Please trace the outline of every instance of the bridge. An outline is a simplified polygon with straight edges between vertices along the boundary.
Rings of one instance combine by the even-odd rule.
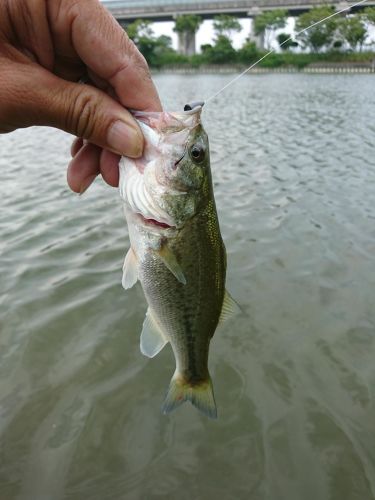
[[[125,26],[134,20],[142,18],[155,22],[175,20],[178,15],[187,14],[198,14],[204,19],[211,19],[218,14],[230,14],[240,18],[253,18],[266,10],[283,9],[287,10],[289,16],[297,16],[317,6],[328,5],[332,6],[337,10],[341,10],[355,2],[348,2],[344,0],[181,0],[113,0],[103,2],[121,25]],[[195,35],[191,33],[179,35],[179,48],[182,53],[195,53]],[[369,0],[360,7],[375,6],[375,0]],[[261,45],[262,41],[258,39],[257,43]]]
[[[177,15],[184,14],[197,14],[206,19],[212,19],[215,15],[222,14],[232,14],[239,18],[246,17],[253,17],[263,10],[286,9],[290,16],[296,16],[314,7],[324,5],[330,5],[335,7],[339,10],[353,3],[340,0],[181,0],[113,0],[103,3],[119,21],[128,23],[140,18],[155,21],[169,21],[174,20]],[[375,6],[375,0],[368,0],[363,6]]]

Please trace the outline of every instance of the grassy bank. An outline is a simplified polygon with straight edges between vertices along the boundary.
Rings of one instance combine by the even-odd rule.
[[[278,69],[302,70],[310,68],[324,67],[334,69],[335,67],[346,68],[375,68],[375,52],[343,53],[337,51],[317,54],[311,53],[273,53],[259,63],[256,68],[267,70]],[[238,69],[248,67],[262,57],[266,53],[258,52],[250,57],[245,57],[245,53],[228,64],[225,61],[216,63],[208,60],[205,54],[198,54],[190,57],[174,54],[170,57],[166,57],[159,60],[157,64],[152,65],[153,69],[160,70],[171,70],[176,69],[185,70],[205,70],[208,72],[214,72],[216,66],[218,72],[226,72],[225,68],[234,68]]]

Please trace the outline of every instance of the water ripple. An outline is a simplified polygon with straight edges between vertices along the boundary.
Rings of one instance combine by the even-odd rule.
[[[187,405],[169,417],[160,414],[160,405],[174,368],[172,354],[168,348],[150,362],[139,353],[139,335],[146,307],[139,286],[125,293],[121,287],[121,269],[129,238],[117,193],[99,181],[81,198],[67,190],[65,179],[70,137],[52,129],[27,129],[0,137],[1,156],[0,211],[0,441],[1,450],[0,497],[6,499],[194,499],[331,500],[375,499],[375,309],[375,170],[374,83],[372,75],[280,75],[247,76],[204,108],[204,123],[209,135],[214,184],[222,231],[228,250],[228,287],[245,312],[220,328],[212,342],[210,365],[220,417],[214,424]],[[159,76],[155,79],[168,109],[181,109],[185,102],[210,96],[230,79],[230,75]]]

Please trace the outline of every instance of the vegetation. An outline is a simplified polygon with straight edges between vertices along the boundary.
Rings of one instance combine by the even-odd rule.
[[[201,57],[201,62],[211,64],[225,64],[229,62],[236,62],[237,58],[237,53],[232,44],[231,39],[232,33],[241,31],[242,27],[238,20],[234,17],[229,15],[219,15],[214,18],[213,26],[215,37],[212,45],[210,44],[206,44],[201,47],[202,54]]]
[[[287,33],[281,33],[277,36],[277,40],[280,47],[283,51],[289,50],[298,46],[298,43],[292,39],[291,40],[291,35]]]
[[[233,32],[239,32],[243,29],[237,18],[230,15],[226,15],[222,15],[214,16],[213,25],[214,32],[217,38],[226,37],[229,41]]]
[[[364,9],[363,14],[364,17],[366,21],[370,24],[375,25],[375,7],[368,7]]]
[[[312,27],[308,30],[297,35],[297,39],[300,40],[302,47],[310,49],[313,52],[320,52],[323,48],[331,46],[334,40],[335,33],[338,26],[338,21],[337,17],[333,17],[317,25]],[[298,33],[315,23],[334,13],[334,7],[322,6],[320,7],[316,7],[305,13],[299,16],[296,22],[296,29]]]
[[[196,33],[203,21],[203,20],[200,16],[192,14],[187,14],[185,15],[178,15],[176,18],[175,25],[173,30],[178,33],[186,32],[191,33]]]
[[[362,51],[363,46],[367,37],[367,31],[365,23],[365,20],[363,16],[352,16],[348,18],[343,18],[339,20],[338,26],[338,30],[344,42],[346,41],[353,52],[357,50]]]
[[[296,36],[296,40],[292,39],[290,34],[281,32],[276,37],[282,52],[272,54],[260,62],[259,66],[269,68],[283,66],[293,66],[300,68],[312,63],[333,62],[361,62],[374,60],[375,54],[369,51],[371,44],[369,37],[369,26],[375,26],[375,8],[368,7],[362,11],[343,17],[334,17]],[[242,27],[238,20],[232,16],[222,15],[216,17],[213,24],[215,36],[213,42],[202,46],[201,53],[190,56],[181,55],[172,48],[171,38],[164,35],[156,37],[149,21],[139,20],[127,26],[127,33],[143,54],[151,67],[159,68],[165,66],[188,65],[194,67],[215,64],[229,64],[250,65],[264,56],[267,50],[259,50],[253,41],[247,40],[240,49],[236,50],[232,44],[232,37],[235,32],[241,31]],[[281,9],[259,15],[255,23],[256,33],[263,35],[268,47],[274,30],[284,28],[286,21],[286,12]],[[331,14],[333,10],[329,7],[321,6],[299,16],[296,22],[296,32],[302,31],[308,26]],[[179,33],[187,32],[196,33],[203,19],[194,15],[183,15],[176,18],[175,31]],[[296,53],[294,49],[298,46],[306,52]],[[364,46],[368,49],[363,51]]]
[[[271,40],[272,33],[277,29],[283,28],[286,24],[287,18],[287,10],[281,9],[276,9],[278,10],[266,11],[263,12],[255,18],[254,23],[254,30],[256,35],[263,37],[265,46],[265,48],[269,49]]]
[[[255,42],[250,41],[246,41],[242,48],[237,51],[237,61],[245,65],[250,65],[255,62],[261,57],[259,51],[256,46]]]
[[[167,64],[175,64],[186,63],[188,62],[188,58],[177,53],[172,47],[172,41],[169,36],[163,35],[155,37],[150,21],[140,19],[128,25],[126,29],[129,38],[132,39],[151,67],[160,67]]]

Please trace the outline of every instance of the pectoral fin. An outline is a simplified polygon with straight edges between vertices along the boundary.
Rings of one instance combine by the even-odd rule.
[[[225,293],[222,307],[221,314],[219,320],[219,324],[221,324],[236,314],[237,314],[242,311],[240,307],[237,303],[231,296],[227,290],[225,290]]]
[[[153,317],[149,308],[148,310],[143,325],[140,342],[140,349],[143,355],[151,358],[157,355],[162,349],[168,341],[164,336],[163,333]]]
[[[137,258],[131,246],[127,253],[124,261],[123,270],[122,286],[126,289],[130,288],[137,282],[138,278],[138,263]]]
[[[157,253],[165,265],[169,270],[176,278],[182,284],[186,285],[186,279],[180,266],[175,256],[172,251],[168,247],[165,243]]]

